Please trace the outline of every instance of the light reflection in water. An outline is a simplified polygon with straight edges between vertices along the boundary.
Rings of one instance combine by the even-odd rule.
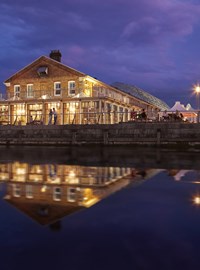
[[[139,184],[143,180],[154,174],[160,170],[147,170],[145,171],[122,167],[98,167],[74,165],[52,164],[32,164],[26,163],[15,162],[11,163],[0,164],[0,181],[6,183],[6,193],[4,197],[5,200],[29,216],[42,225],[50,224],[67,215],[92,206],[104,198],[134,182]]]
[[[113,148],[107,148],[87,150],[80,147],[69,149],[62,147],[39,150],[22,147],[22,149],[9,147],[1,151],[0,172],[0,193],[3,199],[0,204],[1,214],[1,241],[2,269],[15,269],[16,265],[27,267],[34,269],[38,267],[47,269],[58,268],[80,269],[84,268],[113,269],[175,269],[199,269],[200,265],[199,261],[200,193],[200,151],[193,153],[187,153],[182,148],[180,152],[145,148],[144,152],[130,147],[121,149],[117,147]],[[39,224],[48,226],[43,228]]]
[[[193,203],[196,205],[200,205],[200,196],[199,195],[195,195],[193,198]]]
[[[145,180],[154,176],[162,171],[164,171],[176,181],[180,182],[186,182],[190,184],[194,184],[199,183],[198,178],[198,173],[193,170],[186,170],[170,169],[166,170],[160,169],[139,169],[123,167],[106,167],[100,166],[98,167],[90,166],[55,164],[34,164],[18,162],[4,163],[0,163],[0,181],[6,183],[6,192],[4,199],[9,203],[29,216],[42,225],[51,224],[56,221],[61,219],[65,216],[87,208],[92,206],[108,196],[121,189],[130,185],[141,183]],[[200,195],[191,196],[192,203],[199,206],[200,204]]]

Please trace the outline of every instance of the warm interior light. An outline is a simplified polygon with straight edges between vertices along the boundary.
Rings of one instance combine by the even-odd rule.
[[[67,182],[71,184],[79,184],[79,179],[76,175],[76,173],[72,170],[70,170],[68,176],[65,177],[65,182]]]
[[[25,104],[17,104],[16,107],[16,113],[17,115],[21,115],[25,114]]]
[[[70,109],[70,113],[75,113],[76,109],[75,110],[75,106],[71,106]]]
[[[90,95],[90,90],[89,89],[85,89],[84,92],[85,95],[89,97]]]
[[[74,171],[70,171],[69,173],[69,177],[75,177],[75,172]]]
[[[1,181],[6,180],[8,179],[8,178],[7,174],[4,174],[0,176],[0,180],[3,180]]]
[[[47,95],[42,95],[41,98],[43,99],[47,99]]]
[[[26,172],[25,168],[17,168],[16,170],[16,174],[21,175],[21,174],[25,174]]]
[[[45,192],[47,190],[47,186],[45,185],[43,185],[41,189],[41,192]]]
[[[87,82],[88,81],[93,83],[97,83],[96,82],[94,79],[90,77],[86,77],[85,81]]]

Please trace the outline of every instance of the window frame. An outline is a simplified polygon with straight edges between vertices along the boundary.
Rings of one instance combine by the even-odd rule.
[[[54,82],[54,96],[61,96],[61,86],[61,82],[57,81],[58,82]],[[57,86],[59,83],[60,87],[60,88],[56,88],[56,84]],[[57,95],[56,91],[60,91],[59,95],[58,93]]]
[[[33,198],[33,186],[28,184],[27,186],[26,184],[26,198],[30,198],[29,199]]]
[[[21,188],[19,184],[13,184],[13,196],[16,197],[21,197]]]
[[[34,96],[33,84],[27,84],[27,98],[33,98]],[[29,91],[31,90],[32,95],[29,95]],[[31,86],[31,89],[28,88]]]
[[[61,187],[57,187],[59,186],[53,188],[53,200],[56,201],[61,201],[61,196],[62,194],[61,190],[62,192]],[[56,190],[59,189],[59,192]]]
[[[75,95],[76,93],[76,82],[74,80],[70,80],[69,82],[68,80],[68,95],[71,96]],[[72,82],[74,85],[74,87],[71,87]],[[71,92],[72,91],[74,92]]]
[[[68,187],[67,192],[67,201],[70,202],[76,202],[77,198],[77,189],[74,187]]]
[[[14,95],[15,97],[19,97],[20,96],[21,86],[19,85],[14,85]],[[18,89],[17,90],[17,88],[18,88]]]
[[[37,72],[40,77],[46,77],[48,74],[48,66],[40,66],[39,68],[38,66]]]

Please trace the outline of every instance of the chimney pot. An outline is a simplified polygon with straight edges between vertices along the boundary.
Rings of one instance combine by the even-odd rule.
[[[50,55],[49,53],[49,57],[56,61],[61,62],[61,59],[62,55],[60,51],[58,50],[51,50]]]

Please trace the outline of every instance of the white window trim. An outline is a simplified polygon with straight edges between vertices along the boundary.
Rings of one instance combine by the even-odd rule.
[[[27,185],[26,188],[26,198],[30,198],[29,199],[33,198],[33,186],[31,185]]]
[[[57,198],[58,191],[57,193],[56,189],[59,188],[60,190],[59,194],[60,193],[61,196],[61,189],[60,187],[54,187],[53,190],[53,200],[56,201],[61,201],[61,198]]]
[[[67,190],[67,201],[70,202],[75,202],[76,201],[76,189],[73,187],[69,187]],[[73,198],[72,200],[72,195],[71,197],[72,193],[74,197],[75,196],[74,200]],[[75,192],[71,193],[73,192],[70,191],[75,190]]]
[[[69,81],[68,82],[68,95],[71,96],[75,95],[77,93],[72,93],[69,91],[74,90],[75,92],[76,86],[76,82],[73,80]],[[73,83],[75,84],[75,86],[72,90],[72,88],[70,88],[70,84]]]
[[[19,97],[21,88],[20,85],[14,85],[14,96],[15,96]],[[19,91],[16,91],[16,88],[19,88]]]
[[[59,82],[54,82],[54,96],[60,96],[61,94],[61,82],[57,81]],[[57,89],[56,86],[58,84],[60,84],[60,89]],[[56,94],[56,90],[60,90],[60,94]]]
[[[20,191],[18,192],[21,193],[21,189],[19,185],[17,184],[13,184],[13,196],[16,197],[20,197],[21,195],[16,192]]]
[[[32,98],[34,96],[33,91],[33,84],[27,84],[27,96],[28,98]],[[32,95],[29,95],[29,93],[28,89],[30,85],[32,88]]]
[[[37,70],[38,75],[41,77],[47,76],[48,74],[48,68],[45,64],[45,66],[40,66]]]

